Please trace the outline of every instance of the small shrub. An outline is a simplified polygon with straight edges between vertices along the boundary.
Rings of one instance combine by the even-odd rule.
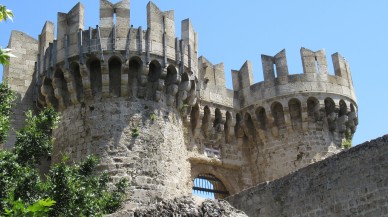
[[[41,179],[39,173],[35,167],[42,157],[46,156],[51,153],[52,145],[51,130],[55,127],[58,120],[58,115],[53,109],[47,108],[38,115],[33,115],[30,111],[27,116],[27,125],[18,132],[14,151],[8,151],[0,150],[0,216],[34,216],[101,216],[104,214],[112,213],[120,208],[122,203],[126,198],[125,188],[127,187],[128,181],[124,179],[119,181],[112,190],[107,186],[110,179],[106,173],[99,174],[95,171],[99,161],[97,157],[91,156],[79,164],[68,162],[68,158],[64,158],[61,163],[54,165],[48,173],[45,179]]]
[[[343,139],[342,142],[342,148],[347,149],[351,148],[352,146],[352,140],[347,139]]]
[[[44,200],[40,200],[32,204],[25,207],[25,201],[24,203],[21,199],[15,201],[14,198],[10,198],[11,209],[5,209],[5,216],[14,217],[24,216],[39,217],[44,217],[48,216],[49,211],[53,208],[50,208],[55,205],[56,202],[48,198]]]
[[[180,110],[181,114],[182,115],[186,115],[187,111],[187,110],[189,107],[189,105],[185,103],[186,104],[183,104]]]
[[[157,119],[157,115],[154,113],[153,112],[150,116],[150,120],[153,121],[155,121]]]
[[[347,149],[351,148],[352,146],[352,141],[353,135],[349,130],[345,132],[345,137],[342,141],[342,148]]]
[[[17,133],[15,145],[15,152],[17,156],[20,163],[27,164],[39,164],[41,159],[50,155],[52,150],[53,141],[51,135],[52,130],[56,128],[60,118],[58,113],[51,107],[47,108],[37,115],[33,115],[32,111],[28,111],[26,114],[27,118],[26,121],[26,125]]]
[[[132,130],[132,135],[131,133],[132,137],[138,137],[139,135],[139,128],[138,127],[134,127]]]

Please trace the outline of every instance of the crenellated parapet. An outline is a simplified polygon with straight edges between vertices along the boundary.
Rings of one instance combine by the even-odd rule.
[[[54,39],[54,25],[48,21],[43,29],[40,39],[40,53],[37,60],[39,80],[37,84],[39,91],[37,101],[43,105],[52,105],[62,110],[71,105],[75,105],[97,97],[135,97],[164,102],[169,105],[190,114],[190,107],[196,104],[196,86],[195,79],[198,67],[197,50],[197,35],[189,19],[182,21],[182,39],[178,39],[175,35],[174,11],[162,12],[156,5],[151,2],[147,5],[147,29],[133,28],[129,19],[130,7],[129,0],[124,0],[114,4],[106,0],[100,0],[100,25],[93,28],[84,29],[84,6],[80,3],[67,13],[58,13],[57,39]]]
[[[233,79],[234,89],[239,95],[240,103],[239,107],[242,109],[254,104],[258,101],[267,100],[282,96],[306,93],[325,93],[338,95],[349,98],[355,103],[356,99],[352,83],[351,76],[348,64],[344,58],[337,53],[332,55],[333,63],[335,71],[335,75],[329,75],[325,51],[322,50],[315,52],[302,48],[301,51],[304,74],[289,74],[288,70],[285,49],[273,57],[262,55],[263,72],[264,76],[264,81],[254,84],[252,81],[252,70],[246,70],[246,62],[240,71],[232,71]]]
[[[100,0],[100,16],[99,25],[92,27],[84,27],[84,7],[80,2],[67,13],[58,13],[56,39],[54,23],[46,22],[37,42],[20,32],[13,32],[9,47],[22,56],[29,49],[34,51],[27,55],[28,69],[19,70],[22,65],[17,59],[4,71],[6,76],[22,77],[22,82],[17,80],[15,90],[30,91],[26,84],[32,84],[33,94],[25,94],[31,99],[28,105],[36,104],[40,110],[43,106],[52,106],[63,113],[63,120],[54,132],[55,142],[53,154],[54,162],[60,160],[60,155],[67,154],[77,162],[91,153],[101,157],[101,169],[111,172],[116,180],[120,177],[128,177],[131,181],[131,202],[147,204],[158,198],[189,194],[195,177],[208,173],[224,183],[229,192],[236,193],[261,182],[278,178],[343,150],[343,144],[349,144],[358,124],[358,109],[349,64],[340,54],[336,53],[331,56],[335,72],[330,75],[325,50],[315,52],[304,48],[300,51],[303,74],[290,74],[285,49],[273,56],[261,55],[264,81],[254,84],[252,62],[246,61],[239,70],[232,70],[233,91],[227,88],[223,63],[214,64],[202,56],[198,58],[198,37],[189,18],[182,21],[180,39],[176,35],[174,11],[162,11],[152,2],[147,3],[147,27],[132,27],[130,20],[130,0],[122,0],[115,4],[105,0]],[[23,77],[22,72],[32,78]]]
[[[304,74],[290,74],[287,65],[286,52],[283,50],[274,56],[262,55],[262,63],[263,67],[264,81],[259,83],[253,84],[252,71],[250,64],[246,62],[239,71],[232,71],[234,91],[238,95],[240,111],[249,111],[250,116],[255,116],[256,109],[264,109],[267,117],[257,117],[268,122],[259,124],[262,126],[272,126],[266,129],[270,131],[272,136],[279,136],[279,130],[283,128],[290,133],[296,130],[308,131],[308,121],[313,119],[309,118],[309,113],[311,116],[311,106],[315,107],[315,121],[321,120],[325,120],[325,127],[330,131],[336,131],[343,134],[345,131],[354,132],[353,123],[348,124],[348,119],[344,116],[350,116],[353,121],[357,112],[357,108],[355,96],[349,68],[347,61],[337,53],[332,55],[333,63],[335,71],[335,75],[329,74],[325,51],[321,50],[316,52],[302,48],[301,53]],[[341,101],[342,109],[339,109]]]

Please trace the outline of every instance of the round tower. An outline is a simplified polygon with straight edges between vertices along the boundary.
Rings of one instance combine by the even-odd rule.
[[[54,25],[47,22],[39,38],[39,52],[36,65],[36,99],[38,106],[53,106],[62,113],[62,121],[54,132],[55,141],[52,159],[57,163],[65,153],[74,161],[79,161],[91,154],[98,155],[101,159],[100,169],[109,172],[115,179],[126,177],[130,180],[130,201],[136,204],[152,202],[161,198],[167,199],[190,194],[192,189],[212,193],[219,199],[265,181],[277,179],[303,167],[337,153],[350,143],[358,123],[356,99],[348,63],[337,53],[332,55],[335,74],[329,75],[325,50],[314,52],[302,47],[301,54],[304,74],[289,74],[285,50],[274,56],[261,55],[265,81],[253,84],[252,64],[247,61],[240,70],[232,70],[233,90],[226,89],[223,63],[214,65],[204,57],[197,58],[197,35],[189,20],[182,21],[181,40],[175,37],[174,13],[160,11],[151,1],[147,6],[147,29],[131,27],[129,20],[129,0],[124,0],[114,4],[106,0],[100,0],[100,25],[95,28],[83,28],[83,4],[78,4],[67,13],[58,13],[57,39],[54,41]]]
[[[304,73],[289,75],[288,70],[285,49],[273,57],[262,55],[262,62],[265,81],[253,84],[251,67],[246,65],[239,71],[234,71],[234,88],[238,96],[240,110],[236,117],[236,129],[241,132],[237,135],[242,142],[249,146],[253,160],[252,164],[258,166],[250,168],[255,181],[261,182],[278,178],[307,165],[321,160],[333,154],[337,153],[350,144],[358,123],[356,98],[354,92],[351,76],[348,64],[338,53],[332,54],[335,75],[329,75],[325,51],[321,50],[316,52],[302,48],[301,54]]]
[[[195,33],[189,20],[182,21],[182,40],[175,38],[174,16],[172,11],[162,12],[152,2],[147,5],[148,29],[130,27],[129,18],[129,0],[124,0],[114,4],[104,0],[100,0],[100,25],[95,28],[83,29],[83,5],[78,3],[69,13],[58,13],[57,40],[50,41],[48,35],[54,35],[44,27],[40,41],[41,52],[38,58],[38,85],[37,100],[41,106],[51,105],[61,112],[62,119],[53,135],[55,139],[52,158],[54,163],[60,161],[63,155],[68,155],[70,159],[77,162],[90,155],[97,155],[101,158],[100,170],[109,172],[115,179],[128,178],[130,182],[129,199],[136,204],[153,202],[159,199],[167,199],[190,194],[190,165],[186,158],[187,154],[183,134],[183,124],[191,107],[196,103],[196,95],[194,79],[197,67],[197,57]]]

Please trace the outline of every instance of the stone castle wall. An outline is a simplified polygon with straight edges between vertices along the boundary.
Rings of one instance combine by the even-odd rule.
[[[249,216],[296,216],[329,216],[388,216],[388,135],[355,147],[319,162],[306,167],[296,172],[274,181],[261,184],[232,196],[226,199],[235,207],[243,211]]]
[[[22,32],[16,31],[12,31],[11,37],[9,42],[8,47],[12,48],[12,52],[17,58],[10,58],[10,64],[4,67],[3,80],[9,84],[10,89],[16,92],[17,98],[15,102],[17,106],[14,106],[12,110],[14,112],[11,116],[11,125],[13,129],[10,132],[5,145],[5,148],[12,148],[16,138],[15,130],[22,128],[25,122],[25,112],[30,109],[34,109],[35,106],[33,93],[34,85],[32,81],[34,80],[34,75],[36,68],[36,60],[38,52],[38,41],[35,39]]]
[[[124,0],[114,4],[106,0],[100,0],[100,24],[94,28],[84,26],[84,7],[80,2],[67,13],[58,13],[57,34],[55,40],[53,23],[46,22],[39,37],[35,64],[34,79],[24,81],[32,86],[34,97],[30,98],[40,109],[51,105],[63,114],[63,120],[54,132],[55,141],[53,161],[58,162],[63,154],[68,154],[74,162],[81,160],[91,153],[102,157],[101,170],[109,171],[115,178],[130,177],[133,187],[129,193],[133,203],[149,203],[161,197],[172,198],[180,194],[189,194],[193,186],[193,180],[202,174],[209,174],[220,180],[231,195],[263,182],[276,179],[343,150],[342,143],[351,139],[358,123],[356,100],[348,64],[338,53],[332,55],[335,75],[330,75],[327,69],[326,53],[322,50],[315,52],[301,48],[303,74],[289,75],[285,50],[274,56],[262,55],[264,81],[254,84],[252,66],[248,60],[239,70],[232,70],[233,90],[225,88],[224,64],[213,64],[204,57],[198,57],[198,42],[197,35],[190,20],[182,20],[181,39],[176,37],[173,11],[162,11],[151,2],[147,6],[147,28],[131,26],[129,18],[130,9],[129,0]],[[140,131],[137,137],[131,136],[135,131]],[[19,74],[4,73],[9,77]]]
[[[53,135],[56,139],[53,154],[54,163],[60,160],[62,155],[67,154],[73,161],[79,161],[91,154],[99,156],[101,160],[100,169],[104,171],[108,171],[115,181],[121,178],[128,178],[130,182],[130,189],[128,193],[130,202],[137,204],[145,204],[154,202],[161,199],[171,199],[178,196],[190,194],[190,164],[186,161],[187,151],[184,143],[181,117],[164,105],[137,99],[114,98],[88,102],[70,107],[62,113],[62,120]]]
[[[254,171],[256,183],[272,180],[276,179],[305,166],[323,159],[334,154],[338,153],[343,149],[342,145],[343,141],[349,138],[355,131],[358,122],[354,100],[333,94],[323,93],[310,93],[297,95],[293,94],[275,97],[269,100],[260,100],[256,105],[242,110],[240,120],[241,132],[237,135],[242,141],[240,142],[251,149],[253,162],[252,164],[259,165],[256,171]]]

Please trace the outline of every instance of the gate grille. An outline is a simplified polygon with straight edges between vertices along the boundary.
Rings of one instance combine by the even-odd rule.
[[[216,177],[210,174],[201,174],[194,179],[193,192],[196,193],[206,195],[211,195],[213,194],[215,199],[222,199],[230,195],[228,191],[224,185],[221,180],[220,180]]]

